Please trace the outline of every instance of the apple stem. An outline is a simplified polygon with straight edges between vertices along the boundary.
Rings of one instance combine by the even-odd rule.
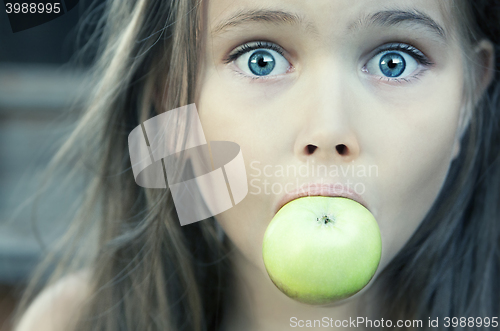
[[[321,224],[326,224],[334,221],[332,220],[331,220],[329,216],[325,215],[320,218],[317,218],[317,221],[323,223]]]

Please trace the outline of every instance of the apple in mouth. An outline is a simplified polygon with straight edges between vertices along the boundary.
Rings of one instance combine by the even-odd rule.
[[[269,277],[279,290],[294,300],[313,305],[325,305],[352,296],[367,285],[377,270],[381,256],[381,237],[377,222],[369,210],[356,201],[342,197],[308,196],[293,200],[283,206],[273,218],[266,230],[263,242],[263,259]]]

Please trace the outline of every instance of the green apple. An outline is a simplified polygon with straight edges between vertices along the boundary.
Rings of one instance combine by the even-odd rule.
[[[341,197],[308,196],[293,200],[282,207],[271,221],[265,233],[263,243],[263,258],[266,269],[273,283],[285,294],[291,298],[304,303],[316,305],[328,304],[353,295],[367,285],[377,270],[381,256],[381,238],[378,225],[373,215],[361,204],[353,200]]]

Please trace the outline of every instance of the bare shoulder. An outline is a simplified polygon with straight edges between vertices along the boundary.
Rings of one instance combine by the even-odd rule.
[[[44,289],[35,299],[24,314],[14,331],[29,331],[33,330],[42,331],[48,330],[57,331],[62,330],[66,331],[70,330],[72,324],[78,316],[82,305],[89,295],[90,284],[89,273],[87,269],[80,272],[68,275],[62,278],[52,285]]]

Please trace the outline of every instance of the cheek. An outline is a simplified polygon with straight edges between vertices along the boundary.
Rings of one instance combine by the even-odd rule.
[[[425,98],[409,98],[399,109],[401,116],[392,117],[380,141],[381,146],[387,146],[378,150],[375,157],[379,163],[379,194],[374,198],[383,242],[383,258],[381,262],[381,270],[400,250],[419,226],[439,194],[450,167],[461,106],[460,85],[450,87],[448,82],[447,88],[436,86],[425,87]]]
[[[248,185],[248,194],[238,205],[216,216],[217,221],[222,227],[227,235],[236,246],[251,263],[258,266],[261,270],[265,270],[261,255],[262,238],[272,216],[269,212],[272,208],[272,201],[265,196],[262,191],[258,192],[252,179],[255,179],[255,164],[251,163],[257,161],[261,164],[273,164],[276,147],[269,143],[270,132],[268,127],[269,119],[265,117],[266,111],[261,108],[256,108],[245,99],[249,97],[227,93],[232,87],[225,85],[228,80],[221,79],[216,75],[212,75],[200,84],[200,94],[196,102],[205,135],[207,141],[229,141],[237,143],[240,147],[243,155]]]

